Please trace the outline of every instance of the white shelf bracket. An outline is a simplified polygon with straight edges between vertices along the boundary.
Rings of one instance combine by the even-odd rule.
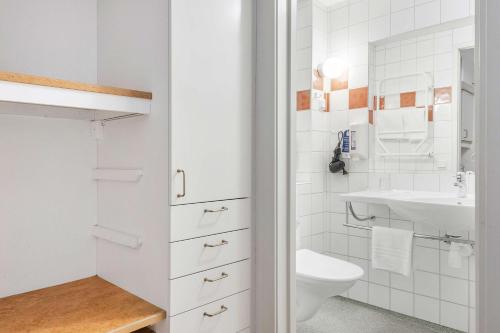
[[[101,239],[131,248],[136,249],[140,248],[142,244],[142,240],[139,236],[132,235],[108,228],[97,225],[93,225],[91,228],[91,233],[95,238]]]
[[[127,182],[138,182],[144,174],[142,169],[93,169],[93,179],[96,180],[106,181]]]
[[[104,123],[101,121],[92,121],[91,124],[92,129],[92,133],[94,137],[96,140],[100,140],[104,138]]]

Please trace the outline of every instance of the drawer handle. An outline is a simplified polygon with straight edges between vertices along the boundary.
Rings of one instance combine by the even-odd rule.
[[[205,213],[216,213],[221,212],[228,211],[228,208],[226,207],[222,207],[219,209],[213,210],[209,209],[205,209],[204,212]]]
[[[221,306],[220,310],[216,312],[211,314],[206,312],[205,311],[203,315],[206,317],[214,317],[219,315],[227,311],[229,309],[226,306],[222,305]]]
[[[181,169],[177,169],[177,173],[182,173],[182,192],[181,194],[177,194],[177,198],[181,198],[186,196],[186,175],[185,171]]]
[[[210,279],[206,277],[204,278],[204,282],[214,282],[222,280],[229,277],[229,274],[225,273],[226,272],[222,272],[221,277],[213,279]]]
[[[205,243],[204,246],[206,248],[211,248],[223,246],[229,244],[229,242],[225,240],[223,240],[218,244],[211,244]]]

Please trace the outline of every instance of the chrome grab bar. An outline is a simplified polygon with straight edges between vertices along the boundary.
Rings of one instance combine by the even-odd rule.
[[[227,311],[229,309],[226,306],[222,305],[221,306],[220,310],[216,312],[211,314],[206,312],[204,312],[203,316],[208,317],[212,317],[217,316]]]
[[[182,193],[181,194],[177,194],[177,198],[181,198],[186,196],[186,175],[185,171],[181,169],[177,169],[177,173],[182,173],[183,185],[182,189]]]
[[[229,274],[228,274],[224,272],[222,272],[221,276],[219,278],[211,279],[210,279],[206,277],[204,278],[204,282],[210,282],[210,283],[222,280],[229,277]]]
[[[461,236],[456,236],[447,234],[443,237],[421,234],[414,233],[414,237],[417,238],[435,240],[442,241],[448,244],[452,242],[456,243],[467,244],[473,246],[475,245],[475,241],[470,240],[460,239]],[[359,220],[355,214],[353,210],[351,202],[347,201],[346,204],[346,223],[343,224],[344,227],[354,228],[357,229],[371,231],[373,227],[353,224],[349,224],[349,210],[355,218]],[[376,217],[372,216],[368,218],[360,221],[372,220]]]
[[[205,213],[215,213],[219,212],[228,211],[228,208],[223,206],[219,209],[213,210],[209,209],[205,209],[204,212]]]
[[[211,248],[223,246],[229,244],[229,242],[225,240],[220,240],[222,241],[218,244],[211,244],[205,243],[204,246],[206,248]]]

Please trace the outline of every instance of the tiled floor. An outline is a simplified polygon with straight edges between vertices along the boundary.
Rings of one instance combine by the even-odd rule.
[[[297,324],[297,333],[461,333],[455,330],[434,324],[411,317],[406,316],[347,299],[340,297],[333,297],[326,302],[315,316],[311,320]]]

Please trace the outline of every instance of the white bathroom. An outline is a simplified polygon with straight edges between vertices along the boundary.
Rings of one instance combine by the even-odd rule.
[[[296,177],[296,233],[297,333],[352,332],[476,332],[475,214],[474,63],[474,1],[465,0],[455,1],[439,0],[423,1],[366,0],[356,1],[299,0],[297,4],[295,55],[296,123],[295,165]]]

